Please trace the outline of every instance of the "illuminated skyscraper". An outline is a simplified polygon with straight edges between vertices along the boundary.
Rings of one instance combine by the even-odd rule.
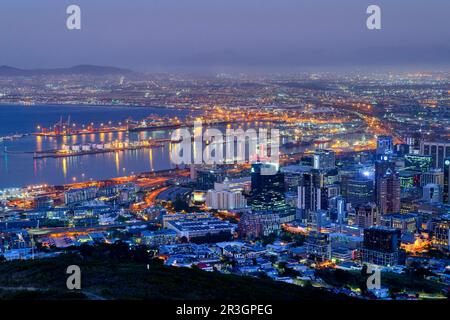
[[[379,212],[377,206],[373,203],[369,203],[365,205],[360,207],[359,206],[356,217],[356,224],[361,228],[366,228],[379,225],[380,221],[380,217]]]
[[[400,180],[398,174],[389,170],[383,177],[380,177],[377,183],[377,191],[376,189],[377,197],[377,205],[379,206],[381,214],[394,213],[400,213],[400,191],[401,193],[400,184]]]
[[[387,156],[383,156],[381,159],[376,161],[375,164],[375,198],[377,205],[378,203],[378,194],[379,186],[381,179],[382,178],[388,174],[392,174],[396,171],[395,164],[394,162],[389,160]]]
[[[378,136],[377,139],[377,145],[376,154],[379,155],[391,155],[393,152],[393,140],[392,136]]]
[[[420,180],[420,186],[424,186],[431,183],[432,184],[436,184],[442,186],[444,185],[444,174],[443,170],[439,169],[432,169],[427,172],[423,172],[421,175]]]
[[[364,234],[363,247],[361,251],[362,262],[382,266],[393,266],[398,264],[399,260],[399,255],[401,231],[398,229],[376,226],[378,227],[371,227],[364,230]]]
[[[354,208],[358,207],[374,200],[374,182],[370,179],[360,178],[358,179],[351,179],[346,182],[347,192],[347,202],[351,203]]]
[[[440,142],[429,142],[421,141],[420,148],[420,153],[423,155],[427,155],[432,157],[432,161],[431,166],[433,168],[438,168],[442,169],[444,166],[444,159],[450,157],[450,142],[446,141]]]
[[[253,210],[283,210],[286,206],[284,194],[285,190],[284,179],[284,175],[278,169],[278,167],[272,168],[268,168],[268,166],[277,166],[274,164],[256,163],[252,165],[251,172],[251,198],[249,202]],[[267,170],[277,172],[274,174],[264,174],[264,170]]]
[[[450,158],[446,158],[444,162],[444,177],[443,196],[443,202],[446,203],[450,204]]]
[[[432,160],[431,156],[417,155],[413,154],[409,154],[404,156],[405,162],[405,169],[421,171],[422,172],[426,172],[430,170]]]
[[[334,169],[335,167],[335,152],[331,150],[319,149],[314,152],[313,161],[313,168],[316,169],[321,170],[325,170]]]
[[[333,175],[334,175],[333,170],[327,171],[314,170],[311,172],[303,174],[298,187],[298,198],[297,207],[305,213],[311,211],[328,210],[329,199],[338,196],[340,193],[340,187],[334,182]]]

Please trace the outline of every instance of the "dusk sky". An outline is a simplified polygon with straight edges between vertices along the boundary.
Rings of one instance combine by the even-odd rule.
[[[350,69],[356,66],[371,67],[384,66],[391,67],[414,66],[418,68],[425,66],[450,66],[450,0],[370,0],[117,0],[2,0],[0,4],[0,64],[24,68],[64,67],[79,64],[110,65],[144,71],[183,70],[208,70],[216,68],[256,69],[323,68],[341,67]],[[82,30],[69,31],[66,27],[66,7],[71,4],[80,5],[82,12]],[[371,4],[380,5],[382,12],[382,30],[371,31],[366,28],[366,7]]]

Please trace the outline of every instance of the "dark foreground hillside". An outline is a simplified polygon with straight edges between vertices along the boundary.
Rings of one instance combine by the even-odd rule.
[[[270,280],[236,276],[185,268],[166,267],[156,260],[142,261],[125,256],[119,257],[110,254],[106,255],[70,253],[53,258],[30,261],[22,261],[4,262],[0,264],[0,299],[181,299],[194,300],[198,299],[281,300],[308,300],[341,299],[336,296],[312,287],[306,288]],[[66,287],[66,270],[68,266],[74,264],[81,267],[81,290],[69,291]]]

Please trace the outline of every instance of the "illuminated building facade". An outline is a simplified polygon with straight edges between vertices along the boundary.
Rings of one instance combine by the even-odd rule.
[[[407,213],[409,214],[389,214],[381,216],[381,220],[380,224],[383,226],[398,229],[403,233],[407,232],[410,233],[415,233],[417,230],[417,221],[418,217],[417,214]]]
[[[273,233],[278,233],[281,228],[280,215],[275,212],[261,211],[263,212],[247,212],[242,215],[238,224],[238,233],[240,238],[247,239],[254,239],[269,235]]]
[[[376,154],[379,155],[389,155],[393,153],[393,140],[392,136],[388,136],[382,135],[377,137],[377,145]]]
[[[285,190],[283,173],[278,170],[278,167],[272,164],[256,163],[252,165],[251,174],[251,195],[249,203],[254,211],[260,211],[269,210],[278,211],[282,211],[286,209],[286,203],[284,194]],[[265,166],[275,166],[267,170],[277,172],[274,174],[264,174]]]
[[[436,184],[442,186],[444,185],[444,174],[443,170],[439,169],[431,169],[430,171],[422,173],[420,180],[421,178],[420,184],[422,187],[428,184]]]
[[[310,258],[319,261],[325,261],[331,259],[331,243],[330,239],[329,234],[317,232],[312,230],[306,237],[305,242],[306,252]]]
[[[444,162],[444,176],[443,195],[443,202],[449,204],[450,204],[450,157],[448,158],[446,158]]]
[[[389,228],[380,226],[371,227],[364,230],[363,248],[361,250],[361,258],[362,262],[381,266],[396,266],[399,262],[399,255],[401,231],[398,229]]]
[[[313,168],[319,170],[327,170],[334,169],[335,167],[335,155],[334,151],[330,150],[323,149],[319,149],[314,152],[313,159]]]
[[[388,172],[387,174],[379,179],[377,185],[377,205],[379,206],[381,214],[394,213],[400,213],[400,194],[401,196],[400,180],[398,174],[392,172]]]
[[[405,162],[405,169],[412,170],[414,170],[422,172],[427,172],[431,168],[432,158],[431,156],[421,155],[411,154],[409,154],[404,156]]]
[[[376,226],[380,224],[380,214],[376,204],[372,203],[369,203],[365,205],[358,208],[356,216],[356,224],[361,228],[368,228],[374,226]]]
[[[450,142],[446,141],[442,142],[430,142],[422,141],[420,147],[420,153],[423,155],[431,156],[432,160],[431,167],[434,168],[438,168],[442,169],[444,166],[444,158],[450,158]]]
[[[218,210],[229,210],[242,208],[246,207],[247,203],[245,198],[241,192],[237,191],[223,190],[224,191],[209,190],[206,195],[206,206],[213,209]]]
[[[197,168],[196,170],[197,188],[200,190],[205,190],[213,189],[214,187],[214,183],[217,182],[221,182],[224,180],[225,174],[225,170],[221,168]]]
[[[383,156],[381,159],[376,161],[375,164],[375,177],[374,175],[375,183],[375,199],[377,204],[379,204],[379,194],[378,192],[381,179],[387,175],[390,175],[396,172],[395,164],[394,162],[389,160],[387,156]]]
[[[441,219],[441,220],[433,222],[432,227],[432,241],[433,245],[439,248],[445,248],[449,250],[450,250],[450,220],[448,219]]]
[[[64,193],[64,197],[65,203],[66,205],[70,205],[80,203],[86,201],[92,200],[96,198],[99,188],[95,187],[86,187],[88,188],[73,189],[69,190]]]
[[[346,181],[347,198],[347,202],[352,204],[353,208],[357,208],[360,206],[373,201],[374,199],[374,184],[372,180],[364,178],[357,179],[350,179]]]

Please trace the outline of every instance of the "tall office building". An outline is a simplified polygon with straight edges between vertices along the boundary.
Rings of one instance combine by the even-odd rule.
[[[346,203],[345,198],[341,195],[337,196],[336,196],[329,199],[329,203],[328,210],[330,212],[330,216],[331,220],[339,224],[343,224],[345,219],[346,219]]]
[[[444,166],[444,158],[450,158],[450,142],[446,141],[442,142],[433,142],[421,141],[420,148],[420,153],[423,155],[431,156],[432,160],[431,167],[434,168],[438,168],[442,169]]]
[[[298,188],[298,198],[297,207],[305,213],[311,211],[328,210],[329,199],[338,196],[340,193],[340,188],[338,184],[334,183],[335,180],[333,170],[329,171],[313,170],[314,171],[302,175]]]
[[[449,204],[450,204],[450,158],[446,158],[444,162],[444,177],[443,196],[443,202]]]
[[[439,169],[432,169],[427,172],[423,172],[421,175],[420,180],[420,184],[422,187],[428,184],[436,184],[442,186],[444,185],[444,174],[443,170]]]
[[[393,140],[392,136],[386,136],[382,135],[377,137],[377,145],[376,154],[379,155],[391,155],[393,152]]]
[[[366,203],[374,201],[374,184],[371,179],[361,178],[357,178],[355,179],[350,179],[346,181],[347,201],[349,203],[351,203],[352,207],[357,208],[362,205],[366,204]]]
[[[442,202],[442,187],[436,184],[432,184],[430,183],[423,187],[423,200],[430,203],[438,203]]]
[[[297,189],[301,182],[302,176],[305,173],[310,173],[312,169],[313,168],[309,166],[293,165],[290,165],[283,167],[279,170],[284,174],[285,185],[287,191],[291,191],[297,193]]]
[[[196,177],[197,187],[200,190],[208,190],[214,188],[214,183],[223,181],[226,174],[226,170],[220,167],[212,167],[210,168],[206,166],[201,168],[194,168],[195,172],[194,176]]]
[[[334,169],[335,167],[335,155],[334,151],[330,150],[322,149],[318,149],[314,152],[313,159],[313,167],[314,169],[323,170],[327,170]]]
[[[376,161],[375,164],[375,173],[374,177],[375,189],[375,200],[377,204],[378,202],[378,194],[379,184],[382,178],[385,176],[396,172],[395,163],[395,162],[389,160],[387,156],[386,156],[381,159]]]
[[[386,175],[379,179],[377,187],[377,205],[379,206],[381,214],[396,213],[400,213],[400,198],[401,194],[400,180],[398,174],[394,173],[386,174]]]
[[[285,192],[284,177],[283,173],[281,173],[276,165],[267,163],[256,163],[252,165],[251,172],[251,195],[249,203],[253,210],[270,210],[277,211],[286,209],[286,205],[284,193]],[[264,170],[269,170],[277,173],[269,175],[264,174]],[[274,167],[268,168],[268,166],[276,166]]]
[[[315,178],[315,175],[312,173],[306,173],[308,174],[303,174],[303,176],[299,186],[298,187],[298,198],[297,207],[304,212],[322,210],[322,207],[325,206],[324,202],[326,197]]]
[[[360,207],[359,208],[356,215],[356,224],[361,228],[368,228],[374,226],[376,226],[380,224],[380,216],[379,211],[375,203],[369,203],[365,205]]]
[[[381,266],[396,266],[399,262],[399,253],[401,237],[401,230],[385,227],[377,226],[375,227],[371,227],[364,230],[363,247],[361,250],[361,258],[362,262]]]

